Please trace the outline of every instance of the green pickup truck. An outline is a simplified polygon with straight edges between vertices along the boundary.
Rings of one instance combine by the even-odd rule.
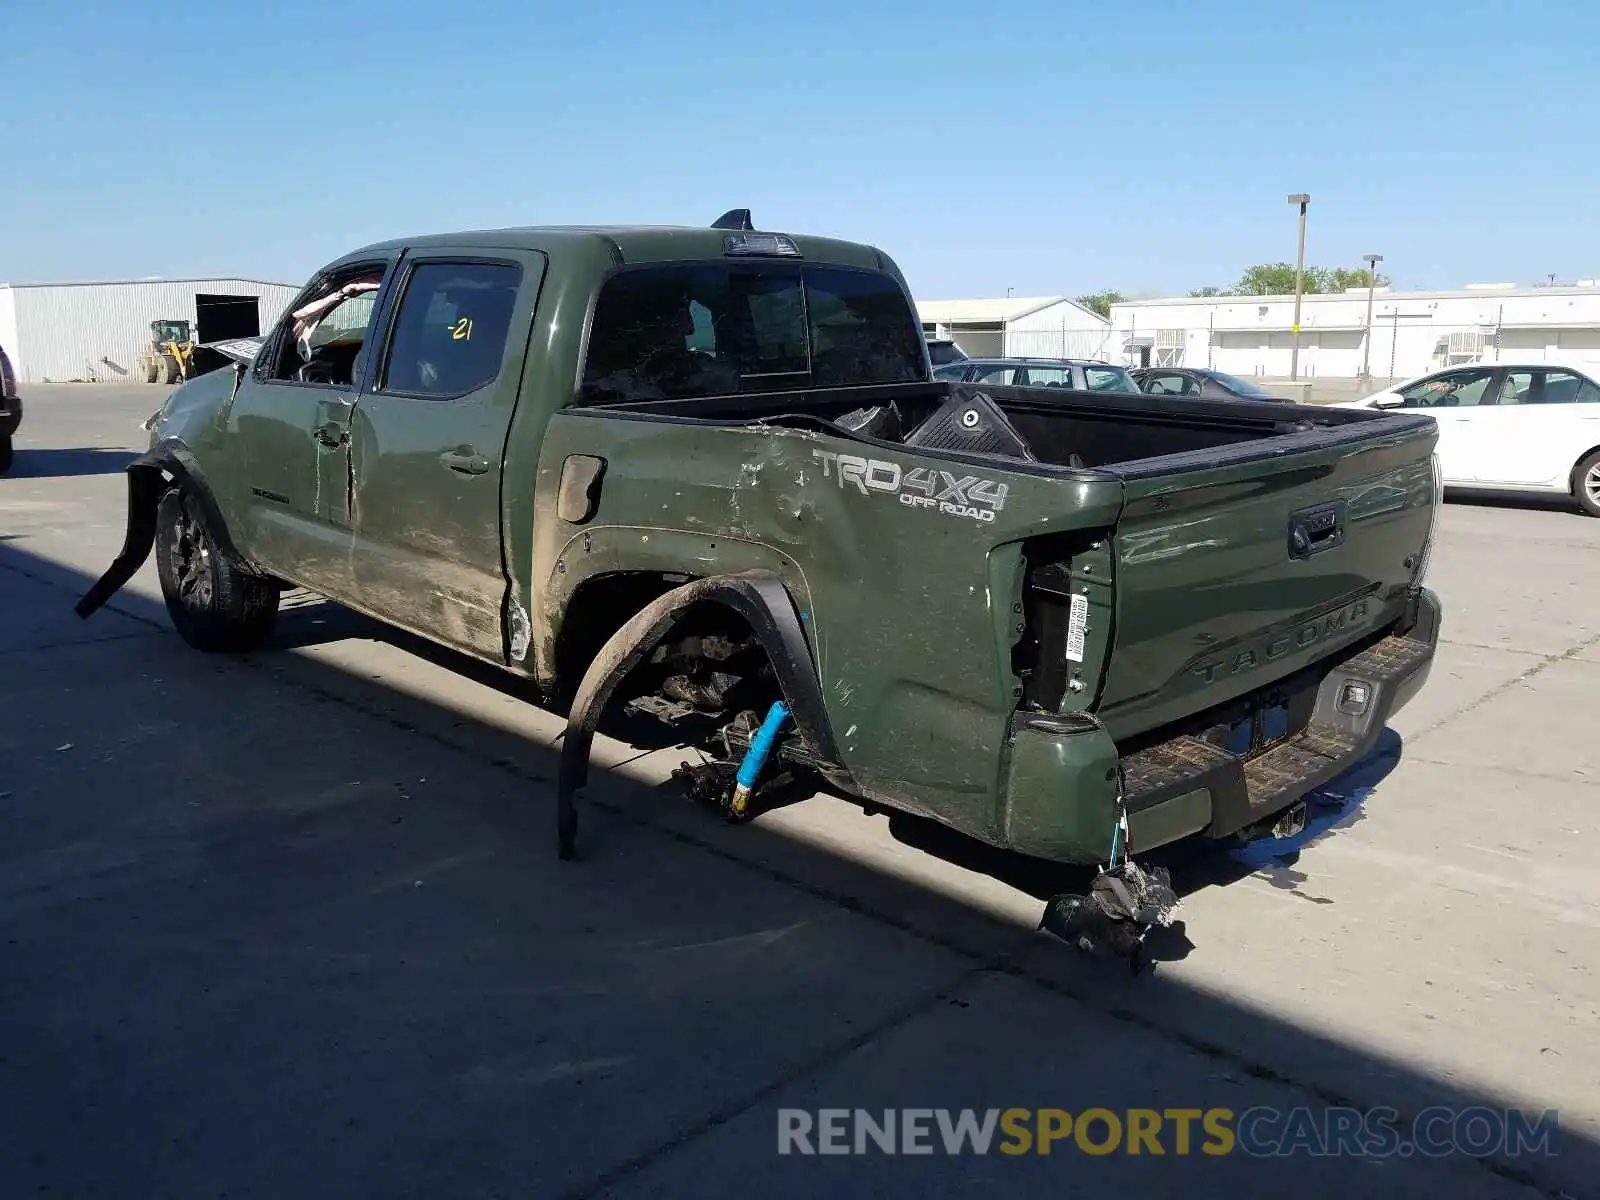
[[[200,650],[246,652],[269,641],[281,589],[298,586],[531,679],[569,722],[560,787],[559,849],[570,857],[590,743],[601,714],[624,708],[672,723],[709,755],[685,782],[738,819],[775,773],[813,778],[869,805],[920,814],[994,845],[1057,862],[1099,864],[1120,835],[1123,851],[1292,830],[1304,815],[1303,796],[1367,754],[1389,717],[1425,684],[1439,633],[1440,604],[1424,583],[1440,500],[1433,419],[1418,415],[936,382],[914,305],[897,264],[872,245],[761,231],[738,209],[708,227],[528,227],[411,238],[367,246],[325,266],[267,336],[229,350],[236,363],[179,386],[149,423],[149,450],[131,465],[124,551],[77,606],[88,617],[155,552],[160,584],[179,635]]]

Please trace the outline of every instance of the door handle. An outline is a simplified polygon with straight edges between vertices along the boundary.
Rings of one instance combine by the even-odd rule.
[[[463,446],[440,454],[440,461],[449,469],[458,473],[470,475],[480,475],[488,472],[490,464],[487,459],[470,446]]]
[[[348,439],[348,429],[337,423],[329,422],[318,426],[313,431],[313,436],[318,443],[326,447],[333,448],[343,445]]]

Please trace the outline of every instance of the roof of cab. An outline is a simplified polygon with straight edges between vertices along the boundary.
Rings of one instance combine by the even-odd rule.
[[[452,232],[390,239],[363,247],[355,254],[405,247],[414,250],[440,246],[548,250],[585,241],[605,244],[627,263],[722,259],[729,229],[684,226],[598,225],[594,226],[532,226]],[[830,238],[761,229],[761,232],[783,232],[796,243],[805,260],[869,268],[888,269],[888,257],[871,245]]]

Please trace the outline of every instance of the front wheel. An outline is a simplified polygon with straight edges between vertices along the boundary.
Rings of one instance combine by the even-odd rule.
[[[0,474],[7,474],[13,465],[14,457],[13,441],[10,435],[0,438]]]
[[[220,548],[193,493],[181,486],[168,489],[158,505],[155,549],[158,575],[167,609],[180,636],[192,647],[207,652],[243,653],[260,647],[270,638],[278,611],[279,591],[274,582],[244,573]]]
[[[1584,512],[1589,516],[1600,517],[1600,451],[1596,451],[1588,456],[1579,464],[1574,473],[1574,497]]]

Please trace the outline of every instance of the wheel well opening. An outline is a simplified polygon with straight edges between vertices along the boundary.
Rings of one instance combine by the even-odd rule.
[[[1569,475],[1569,490],[1577,491],[1580,474],[1585,463],[1592,457],[1600,453],[1600,446],[1593,446],[1579,455]]]
[[[718,600],[700,600],[684,608],[618,685],[608,707],[650,714],[670,723],[722,720],[753,709],[764,713],[773,701],[782,698],[782,688],[767,650],[745,616]],[[683,578],[641,573],[603,577],[584,584],[567,606],[571,616],[558,635],[557,664],[565,688],[574,691],[606,641],[631,618],[658,597],[688,581]]]
[[[626,572],[596,577],[581,584],[564,607],[563,621],[557,633],[555,663],[558,690],[570,691],[576,688],[586,670],[606,641],[629,620],[654,600],[687,581],[686,577],[669,577],[655,572]]]

